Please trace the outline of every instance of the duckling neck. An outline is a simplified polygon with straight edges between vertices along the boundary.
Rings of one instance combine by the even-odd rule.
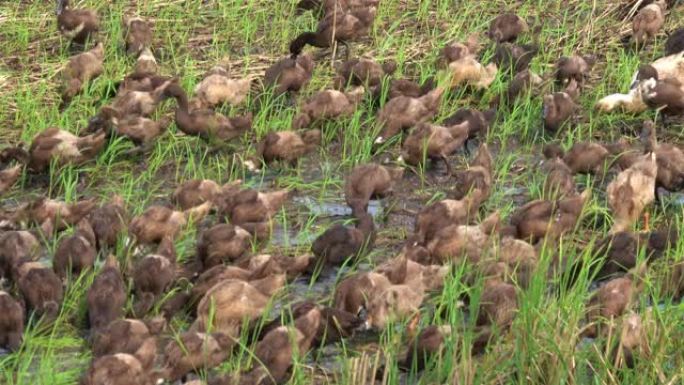
[[[356,227],[363,233],[366,238],[370,237],[375,231],[374,223],[372,215],[364,213],[357,216],[357,222]]]
[[[291,55],[295,57],[299,55],[307,44],[317,47],[321,47],[321,45],[318,41],[318,35],[313,32],[304,32],[298,36],[291,42],[289,47]]]

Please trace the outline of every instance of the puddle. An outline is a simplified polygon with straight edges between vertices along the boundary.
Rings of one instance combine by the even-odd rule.
[[[352,216],[352,209],[343,201],[339,202],[333,201],[319,201],[307,196],[302,197],[297,197],[293,198],[293,201],[304,206],[313,214],[317,216],[330,216],[334,217],[339,216]],[[368,211],[372,216],[377,218],[383,214],[383,206],[381,200],[371,200],[368,205]]]

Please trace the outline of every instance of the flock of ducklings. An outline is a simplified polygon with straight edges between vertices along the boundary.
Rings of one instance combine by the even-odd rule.
[[[515,14],[504,14],[492,20],[487,35],[496,45],[494,62],[484,65],[478,60],[478,37],[444,47],[442,58],[451,76],[449,87],[488,88],[499,71],[514,73],[508,91],[493,99],[489,110],[462,109],[438,125],[432,121],[439,109],[443,90],[431,80],[422,85],[406,79],[390,79],[388,92],[383,93],[383,80],[392,77],[395,65],[366,59],[350,59],[340,65],[334,88],[318,92],[300,106],[291,131],[271,132],[258,143],[255,157],[245,158],[245,166],[255,171],[276,161],[294,163],[321,143],[321,131],[310,128],[318,122],[351,114],[362,97],[386,98],[377,114],[378,143],[405,132],[401,159],[412,166],[428,160],[442,160],[456,187],[449,198],[427,205],[417,214],[414,233],[408,238],[400,255],[367,272],[356,272],[337,283],[331,307],[307,301],[291,306],[293,324],[283,324],[279,316],[259,332],[252,367],[236,376],[210,378],[210,384],[279,384],[287,381],[295,352],[301,355],[318,346],[348,338],[359,328],[384,329],[390,320],[414,318],[429,293],[440,290],[452,264],[470,263],[485,279],[477,320],[478,334],[472,350],[477,355],[511,326],[518,307],[517,292],[528,285],[543,246],[552,251],[563,235],[575,229],[591,190],[577,192],[573,176],[578,173],[600,174],[608,166],[618,170],[607,188],[607,202],[614,221],[610,233],[596,247],[596,257],[604,261],[596,279],[602,282],[588,304],[586,336],[597,336],[611,332],[605,320],[622,319],[620,357],[631,366],[634,354],[648,354],[639,315],[629,310],[638,295],[646,266],[637,264],[637,257],[643,248],[650,262],[678,242],[678,228],[653,230],[633,231],[634,226],[655,199],[656,188],[679,192],[684,186],[684,152],[675,145],[656,142],[656,124],[645,121],[639,149],[622,140],[614,143],[578,142],[567,151],[554,144],[544,148],[545,196],[517,208],[506,224],[495,211],[479,223],[472,223],[493,189],[493,157],[483,140],[467,170],[452,171],[448,157],[472,139],[484,138],[495,120],[523,93],[533,93],[542,79],[527,68],[538,48],[514,43],[530,27]],[[47,323],[59,315],[65,281],[95,266],[98,256],[109,255],[86,293],[93,358],[81,384],[145,384],[180,381],[193,371],[212,368],[228,359],[244,327],[253,327],[263,315],[272,296],[295,277],[339,266],[370,251],[375,239],[375,222],[368,210],[369,201],[390,195],[396,182],[405,176],[403,168],[370,163],[356,166],[345,179],[344,194],[356,222],[354,226],[334,225],[312,242],[312,256],[252,255],[252,241],[268,241],[273,217],[290,197],[290,191],[256,191],[236,181],[223,185],[211,180],[191,180],[177,187],[171,198],[176,207],[152,206],[131,219],[121,197],[102,204],[90,199],[71,203],[44,198],[22,205],[3,219],[5,229],[0,235],[0,274],[11,289],[0,293],[0,347],[20,350],[27,311]],[[124,136],[145,147],[164,132],[173,119],[150,120],[150,116],[167,97],[177,100],[174,121],[180,132],[222,142],[240,137],[251,128],[252,116],[225,117],[211,108],[224,104],[239,105],[250,90],[252,79],[232,79],[226,71],[217,66],[196,86],[192,100],[174,77],[159,75],[151,46],[152,26],[141,18],[126,19],[126,52],[138,57],[134,71],[120,82],[116,96],[89,122],[88,135],[80,136],[52,127],[35,136],[27,151],[21,146],[4,148],[0,160],[4,166],[18,162],[0,172],[0,194],[10,189],[23,172],[42,173],[51,165],[79,164],[93,159],[105,148],[109,135]],[[310,79],[315,61],[302,50],[307,45],[323,48],[349,44],[368,35],[379,0],[304,0],[299,7],[322,12],[317,31],[301,34],[290,45],[290,54],[267,69],[262,84],[276,94],[297,93]],[[611,95],[597,102],[599,110],[659,108],[667,115],[684,112],[684,28],[669,35],[664,57],[640,68],[628,93]],[[561,91],[543,96],[543,128],[554,134],[569,124],[578,107],[575,102],[595,59],[574,55],[558,59],[555,76]],[[199,233],[190,290],[178,292],[161,305],[161,316],[150,317],[151,310],[180,277],[174,241],[183,228],[215,211],[218,222]],[[100,43],[70,59],[63,72],[62,102],[67,103],[103,71],[104,44]],[[413,340],[401,366],[422,368],[427,359],[439,352],[447,334],[453,333],[450,325],[430,325],[417,332],[417,317],[408,323]],[[98,14],[88,9],[73,9],[61,0],[57,9],[59,30],[75,44],[88,44],[99,30]],[[136,259],[127,277],[133,280],[134,300],[130,314],[123,312],[129,295],[116,257],[110,253],[121,235],[137,245],[156,245],[156,251]],[[663,26],[666,4],[660,0],[638,9],[633,21],[635,44],[648,44]],[[176,339],[161,338],[171,317],[185,309],[195,316],[193,325]],[[41,237],[52,237],[70,227],[74,233],[59,240],[51,267],[35,260],[41,253]],[[684,268],[680,264],[671,268],[675,297],[684,294]]]

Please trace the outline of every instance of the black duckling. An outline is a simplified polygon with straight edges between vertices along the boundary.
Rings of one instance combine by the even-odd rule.
[[[293,167],[297,167],[299,159],[310,152],[314,151],[321,143],[321,130],[307,130],[302,132],[288,131],[278,131],[268,133],[257,145],[255,159],[250,159],[244,162],[245,166],[252,171],[260,171],[259,167],[261,163],[268,164],[277,161],[285,162]]]
[[[219,215],[225,218],[229,218],[231,223],[241,227],[248,231],[259,239],[265,239],[270,233],[270,226],[271,220],[289,198],[290,194],[289,190],[284,189],[270,192],[261,192],[247,188],[236,193],[232,192],[216,199],[219,209]]]
[[[634,17],[632,26],[633,32],[633,40],[637,45],[641,45],[644,41],[653,39],[663,26],[665,21],[664,14],[667,8],[667,2],[664,0],[657,0],[641,9],[635,17]]]
[[[493,181],[493,158],[486,143],[483,141],[480,145],[477,153],[474,158],[469,164],[467,169],[457,171],[453,174],[454,184],[454,188],[450,192],[450,197],[457,199],[462,199],[469,194],[478,190],[482,196],[480,201],[484,201],[489,198]]]
[[[164,349],[164,364],[161,372],[164,379],[171,382],[177,381],[190,372],[210,369],[222,363],[230,356],[232,347],[237,343],[233,338],[222,333],[216,333],[208,334],[189,331],[181,334],[175,339],[171,340]]]
[[[8,231],[0,234],[0,278],[8,278],[12,276],[13,267],[21,260],[33,260],[37,258],[41,250],[40,242],[32,232],[23,231]]]
[[[30,203],[26,208],[28,216],[31,222],[38,224],[46,235],[51,236],[53,232],[62,230],[70,226],[74,226],[86,216],[95,208],[96,204],[95,200],[89,199],[75,202],[70,204],[65,202],[50,199],[43,197]]]
[[[164,91],[165,95],[175,98],[178,104],[175,114],[176,124],[179,129],[186,134],[191,135],[197,135],[204,138],[215,138],[222,141],[228,141],[238,137],[251,128],[252,122],[252,118],[251,114],[244,116],[229,118],[208,109],[189,110],[189,105],[187,95],[183,89],[179,84],[171,83]]]
[[[19,164],[0,170],[0,196],[10,189],[17,181],[21,175],[23,168],[22,164]]]
[[[335,87],[341,89],[348,85],[355,86],[364,86],[370,88],[380,86],[385,78],[391,76],[396,70],[396,63],[392,60],[388,60],[382,63],[379,63],[373,60],[362,58],[357,59],[353,59],[343,62],[337,70],[337,76],[334,81]]]
[[[404,168],[390,168],[374,163],[357,165],[346,178],[344,190],[346,203],[349,207],[358,212],[366,212],[368,204],[371,199],[381,199],[391,194],[394,186],[403,176]]]
[[[95,331],[93,338],[92,349],[92,353],[94,357],[120,353],[129,354],[134,354],[151,335],[150,331],[147,325],[142,321],[134,319],[114,319],[104,327]]]
[[[470,134],[470,128],[467,122],[451,126],[444,126],[426,123],[420,123],[412,129],[408,136],[405,140],[402,149],[402,154],[399,160],[415,166],[422,164],[424,158],[443,161],[449,176],[453,174],[448,158],[451,155],[464,145]]]
[[[235,262],[247,252],[251,246],[252,235],[248,232],[240,227],[229,224],[217,224],[210,228],[203,231],[202,232],[197,243],[197,257],[202,263],[203,268],[207,269],[225,262]]]
[[[171,237],[164,237],[158,247],[156,253],[147,255],[136,264],[133,271],[133,281],[137,300],[134,306],[134,311],[136,315],[141,317],[147,313],[152,307],[156,301],[168,288],[173,282],[176,276],[176,251]]]
[[[146,48],[150,48],[152,44],[153,34],[151,23],[139,17],[132,17],[130,18],[124,17],[123,24],[124,28],[123,35],[125,36],[126,50],[129,55],[137,56]]]
[[[510,13],[505,13],[496,17],[490,24],[487,34],[492,40],[498,43],[509,42],[515,41],[519,35],[528,31],[529,29],[527,22],[517,15]]]
[[[0,290],[0,347],[12,351],[18,350],[21,345],[22,341],[24,326],[24,310],[20,303],[13,298],[9,293]]]
[[[162,206],[150,206],[140,215],[132,219],[128,229],[129,234],[133,236],[137,242],[144,244],[151,243],[157,243],[166,237],[175,238],[184,226],[190,221],[199,221],[207,215],[213,206],[212,202],[208,201],[198,206],[182,211],[178,211]]]
[[[665,55],[668,56],[676,54],[684,51],[684,28],[679,28],[672,32],[669,36],[665,44]]]
[[[101,205],[95,208],[89,213],[87,218],[91,225],[94,232],[97,243],[98,249],[115,246],[120,234],[122,234],[126,228],[128,215],[127,214],[124,201],[122,197],[115,194],[112,198],[110,202]]]
[[[569,57],[561,57],[556,64],[556,79],[559,84],[566,85],[573,78],[578,84],[582,85],[589,74],[589,73],[595,62],[594,57],[574,55]]]
[[[58,0],[56,9],[58,28],[61,34],[79,44],[83,44],[94,34],[99,30],[100,21],[96,12],[89,9],[71,9],[69,6],[69,0]]]
[[[29,168],[36,172],[43,172],[55,160],[58,166],[70,164],[78,165],[96,157],[103,148],[106,141],[106,133],[101,131],[88,135],[80,137],[69,132],[52,126],[36,135],[33,139],[29,149],[30,160],[29,163]]]
[[[377,143],[383,143],[404,130],[412,127],[421,122],[427,121],[431,119],[437,114],[444,89],[437,88],[424,95],[416,98],[412,97],[402,96],[392,99],[384,105],[377,115],[377,122],[382,127],[382,131],[375,141]]]
[[[684,151],[679,147],[675,145],[667,143],[657,143],[655,122],[648,120],[643,123],[641,138],[644,144],[644,148],[645,152],[655,152],[658,169],[656,182],[657,186],[662,187],[670,191],[678,191],[684,188]]]
[[[156,338],[152,337],[146,340],[134,354],[119,353],[101,356],[93,360],[80,381],[80,385],[155,385],[154,379],[150,372],[157,354]]]
[[[556,92],[552,94],[548,94],[543,97],[543,111],[542,115],[545,130],[553,134],[558,133],[565,123],[572,118],[578,107],[574,100],[578,97],[578,83],[572,79],[566,88],[563,92]]]
[[[314,66],[313,58],[307,54],[302,54],[294,58],[288,57],[280,60],[269,67],[265,72],[263,83],[266,89],[273,89],[274,95],[280,95],[289,92],[298,92],[302,87],[308,83],[311,78]]]
[[[515,74],[529,69],[529,65],[539,50],[538,46],[531,44],[518,45],[514,43],[501,43],[496,45],[494,53],[493,61],[502,72]]]
[[[362,251],[372,249],[375,236],[375,228],[372,215],[357,209],[353,209],[353,214],[356,220],[356,224],[354,228],[338,224],[329,228],[313,242],[311,249],[318,260],[318,264],[324,264],[330,266],[338,266],[343,264],[348,258],[356,256]]]
[[[104,70],[103,62],[104,56],[104,45],[100,42],[95,47],[88,51],[71,57],[61,73],[62,79],[62,90],[61,92],[63,103],[67,103],[75,96],[81,92],[87,83],[101,75]]]
[[[89,325],[96,333],[110,324],[123,316],[127,297],[126,287],[122,278],[117,259],[114,255],[109,255],[107,258],[103,267],[95,278],[87,293],[87,304]],[[119,351],[113,352],[103,348],[94,349],[98,355],[118,353]],[[96,345],[105,345],[104,340],[101,339]],[[110,340],[110,343],[115,344],[120,342]]]
[[[227,70],[222,67],[218,66],[211,69],[202,81],[195,87],[194,92],[202,107],[205,108],[212,108],[219,105],[228,104],[235,106],[241,104],[246,98],[249,92],[251,85],[251,79],[247,78],[239,79],[231,79]]]
[[[299,114],[293,119],[292,126],[293,130],[301,129],[307,127],[313,122],[321,120],[337,118],[350,115],[355,111],[364,94],[364,87],[359,87],[347,93],[336,90],[326,90],[316,93],[301,106]]]
[[[324,19],[320,21],[315,32],[305,32],[296,37],[290,44],[289,49],[293,59],[298,56],[306,45],[310,45],[319,48],[325,48],[332,47],[335,42],[343,43],[347,48],[346,53],[348,59],[350,53],[348,43],[354,41],[356,41],[368,35],[376,14],[376,7],[370,7],[351,10],[344,12],[328,14]]]
[[[460,200],[445,199],[431,204],[422,209],[416,217],[415,228],[416,237],[415,241],[419,244],[424,245],[431,241],[439,230],[450,225],[459,225],[466,224],[473,221],[483,201],[484,196],[481,190],[475,190]]]
[[[26,303],[28,308],[32,311],[39,317],[44,316],[48,321],[52,321],[57,318],[63,297],[63,290],[62,283],[52,269],[37,262],[23,260],[18,262],[14,267],[14,277],[20,292]]]
[[[92,227],[85,217],[79,222],[75,231],[71,236],[61,239],[57,246],[53,259],[53,269],[57,275],[64,280],[68,275],[72,275],[76,277],[85,271],[93,267],[97,256],[97,247],[95,234]]]

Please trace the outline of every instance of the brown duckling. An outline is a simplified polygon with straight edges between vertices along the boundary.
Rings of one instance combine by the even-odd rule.
[[[500,106],[501,104],[510,106],[521,96],[528,94],[537,87],[541,85],[543,81],[541,77],[529,70],[524,70],[515,74],[514,78],[510,82],[507,89],[503,94],[495,96],[491,103],[494,106]]]
[[[557,134],[562,127],[575,113],[578,107],[574,100],[578,95],[578,83],[572,78],[563,92],[556,92],[552,94],[543,95],[543,111],[542,116],[544,125],[544,129],[553,134]]]
[[[509,73],[516,74],[528,70],[531,62],[539,50],[538,46],[531,44],[520,45],[513,43],[501,43],[496,45],[494,55],[492,60],[504,74]]]
[[[459,170],[454,173],[455,185],[451,193],[454,199],[463,199],[469,194],[477,190],[482,194],[481,200],[484,201],[490,196],[493,179],[493,158],[486,143],[483,141],[479,146],[477,154],[466,170]]]
[[[608,186],[606,192],[608,205],[612,212],[614,222],[610,233],[627,230],[636,222],[641,215],[645,207],[653,202],[655,198],[655,188],[658,169],[655,153],[650,153],[645,155],[642,159],[627,169],[619,173],[615,178]]]
[[[129,138],[135,145],[144,145],[149,146],[166,131],[173,119],[165,116],[156,121],[142,116],[134,116],[121,118],[111,117],[112,131],[118,136]]]
[[[550,145],[545,148],[545,153],[555,153],[562,158],[564,162],[574,174],[579,173],[602,174],[606,168],[606,162],[611,155],[611,151],[605,146],[601,144],[593,142],[576,142],[565,154],[558,145]]]
[[[389,89],[387,95],[389,100],[400,97],[419,98],[425,95],[435,88],[435,83],[433,78],[428,78],[421,84],[415,81],[408,79],[391,79],[389,82]],[[375,98],[380,100],[381,88],[377,88],[374,94]]]
[[[103,64],[104,54],[104,45],[100,42],[95,47],[88,51],[71,57],[61,73],[63,85],[61,93],[63,102],[68,102],[75,96],[81,92],[87,83],[101,75],[104,70]]]
[[[10,189],[17,181],[21,175],[23,167],[21,164],[17,164],[17,165],[10,167],[4,169],[0,171],[0,196]]]
[[[356,257],[360,252],[372,250],[375,236],[375,228],[372,215],[364,211],[353,209],[353,214],[356,218],[357,223],[354,228],[338,224],[329,228],[314,240],[311,249],[320,264],[336,266],[342,265],[349,257]]]
[[[0,278],[9,278],[12,274],[13,267],[21,260],[33,260],[37,257],[41,250],[41,244],[33,233],[28,231],[8,231],[0,234]]]
[[[251,159],[244,162],[245,166],[250,170],[256,172],[260,171],[259,165],[262,161],[266,164],[276,161],[288,162],[292,167],[296,167],[299,159],[319,146],[321,142],[321,130],[315,130],[307,130],[300,133],[292,131],[282,131],[270,132],[257,144],[256,151],[256,159]]]
[[[381,199],[391,194],[394,186],[403,176],[404,168],[390,168],[374,163],[357,165],[346,178],[344,190],[346,203],[352,210],[357,209],[358,212],[366,212],[368,204],[371,199]]]
[[[632,26],[633,32],[633,40],[638,46],[648,39],[653,39],[663,26],[665,21],[664,14],[667,8],[667,2],[664,0],[657,0],[641,9],[635,17],[634,17]]]
[[[293,130],[301,129],[307,127],[313,122],[321,120],[338,118],[352,114],[355,110],[357,105],[362,98],[364,93],[364,87],[358,87],[347,93],[336,90],[326,90],[316,93],[301,106],[299,114],[293,119],[292,126]]]
[[[597,337],[602,323],[608,320],[619,317],[629,308],[642,288],[643,284],[638,276],[643,273],[644,266],[636,268],[626,276],[615,278],[602,284],[593,294],[587,306],[587,319],[591,324],[586,328],[585,335],[589,337]]]
[[[442,123],[443,125],[450,126],[467,122],[469,127],[469,139],[477,137],[483,138],[487,135],[492,124],[496,118],[496,108],[491,108],[484,111],[480,111],[476,109],[460,109],[452,115],[446,118]]]
[[[386,103],[378,113],[377,120],[382,128],[381,133],[375,141],[377,143],[383,143],[390,138],[398,134],[404,130],[412,127],[419,123],[433,118],[438,111],[444,89],[437,88],[424,95],[416,98],[403,96],[397,97]]]
[[[353,59],[343,62],[337,70],[337,76],[334,80],[335,87],[341,89],[348,85],[355,86],[376,87],[380,86],[385,78],[391,76],[396,70],[396,63],[392,60],[387,60],[381,64],[373,60],[362,58]]]
[[[56,9],[58,28],[61,34],[79,44],[83,44],[94,34],[99,30],[100,21],[96,12],[89,9],[71,9],[69,6],[69,0],[58,0]]]
[[[112,198],[110,202],[106,203],[95,208],[88,214],[87,219],[90,223],[94,232],[97,241],[98,249],[115,246],[120,234],[124,233],[127,223],[127,214],[123,198],[119,195],[115,194]]]
[[[641,137],[644,144],[644,148],[645,152],[655,152],[656,156],[656,161],[658,169],[656,182],[657,186],[662,187],[670,191],[678,191],[684,188],[684,151],[679,147],[675,145],[667,143],[657,143],[655,124],[650,120],[644,121]]]
[[[387,325],[390,322],[417,314],[425,296],[423,285],[412,286],[401,284],[399,285],[392,285],[381,291],[376,291],[369,299],[367,307],[367,317],[365,323],[366,328],[374,327],[379,330],[383,330]]]
[[[548,237],[552,240],[558,239],[563,234],[574,229],[586,203],[591,195],[591,189],[586,189],[579,195],[575,195],[553,200],[534,200],[517,209],[510,217],[510,223],[517,229],[517,238],[529,241],[534,244],[543,239]]]
[[[439,354],[444,348],[446,338],[452,334],[452,329],[450,325],[432,325],[423,329],[409,344],[409,348],[405,358],[400,364],[401,367],[407,370],[414,368],[418,371],[422,371],[431,358]]]
[[[325,16],[319,23],[316,32],[305,32],[296,37],[290,44],[289,49],[293,59],[298,56],[306,45],[310,45],[319,48],[325,48],[332,47],[335,42],[343,44],[347,47],[346,54],[348,59],[350,53],[348,43],[354,41],[356,41],[368,35],[376,14],[376,7],[373,7],[355,9],[344,12],[334,12]]]
[[[220,194],[227,194],[231,192],[236,192],[239,187],[242,183],[241,179],[234,180],[220,186],[215,181],[208,179],[193,179],[185,182],[177,187],[171,197],[172,201],[182,209],[186,210],[214,200]]]
[[[498,43],[515,41],[519,35],[528,31],[529,27],[525,20],[517,15],[510,13],[505,13],[496,17],[490,24],[487,34],[492,40]]]
[[[103,267],[95,278],[87,293],[87,302],[89,325],[91,329],[97,331],[106,327],[116,320],[122,317],[127,298],[126,288],[120,271],[118,262],[115,256],[110,254],[107,258]],[[107,351],[99,354],[110,354],[115,352]]]
[[[514,319],[518,309],[517,293],[514,285],[500,281],[496,279],[489,279],[485,281],[483,290],[480,297],[477,325],[488,325],[495,326],[501,329],[508,329],[512,323]]]
[[[143,244],[160,242],[165,237],[175,238],[186,224],[190,221],[196,222],[205,217],[209,212],[214,204],[210,200],[200,205],[183,211],[178,211],[162,206],[153,205],[149,207],[140,215],[131,220],[129,228],[129,232],[138,242]]]
[[[665,55],[668,56],[680,53],[680,52],[684,51],[684,28],[679,28],[669,34],[668,38],[665,44]]]
[[[248,282],[253,279],[254,273],[248,269],[236,266],[228,266],[221,264],[219,264],[204,270],[195,281],[191,290],[190,295],[189,302],[196,305],[212,287],[218,283],[230,279]]]
[[[62,230],[70,226],[74,226],[90,213],[95,208],[96,204],[95,200],[89,199],[75,202],[70,204],[65,202],[42,197],[30,203],[27,208],[27,213],[30,221],[39,225],[44,233],[48,235],[52,235],[54,231]]]
[[[96,331],[93,338],[92,351],[94,357],[120,353],[130,354],[134,354],[151,335],[149,328],[144,322],[136,319],[114,319],[104,327]]]
[[[538,249],[525,241],[506,236],[498,242],[494,244],[490,250],[495,259],[497,266],[494,270],[485,268],[484,271],[486,277],[492,277],[492,273],[500,267],[503,268],[502,274],[498,278],[503,282],[515,284],[523,288],[527,288],[531,282],[532,276],[538,264]]]
[[[492,84],[496,77],[498,70],[498,66],[494,63],[490,63],[485,66],[479,62],[476,58],[469,56],[450,63],[448,69],[451,76],[450,84],[452,88],[462,85],[469,85],[479,90],[488,88]]]
[[[595,62],[594,57],[574,55],[569,57],[564,56],[559,59],[556,64],[556,79],[559,84],[566,85],[573,78],[579,85],[583,84]]]
[[[403,253],[398,256],[387,261],[375,268],[374,272],[387,276],[391,283],[395,285],[407,285],[413,287],[421,287],[426,291],[432,291],[441,289],[444,284],[444,280],[449,271],[449,267],[442,265],[425,265],[411,260],[409,255]]]
[[[225,262],[234,262],[244,255],[251,248],[251,243],[252,235],[241,227],[228,224],[217,224],[210,228],[203,231],[202,232],[197,243],[197,257],[202,263],[203,268],[207,269]]]
[[[96,157],[105,144],[106,138],[106,133],[102,131],[93,134],[80,137],[69,132],[52,126],[36,135],[33,139],[29,149],[30,158],[29,167],[32,171],[40,172],[49,167],[52,161],[56,161],[59,166],[70,164],[74,164],[78,165]]]
[[[243,228],[260,239],[267,237],[270,232],[270,223],[272,218],[281,208],[289,198],[290,194],[289,190],[284,189],[268,192],[261,192],[251,189],[244,189],[236,193],[226,194],[217,198],[220,215],[229,219],[232,224],[237,225]]]
[[[546,176],[543,191],[543,196],[548,199],[564,198],[565,197],[576,195],[576,188],[572,170],[568,166],[560,156],[555,152],[547,151],[548,145],[544,152],[546,159],[543,164],[543,169]]]
[[[119,90],[117,95],[110,104],[101,108],[98,117],[101,121],[111,121],[114,131],[123,135],[127,135],[123,128],[118,128],[119,125],[127,124],[132,125],[136,122],[133,118],[140,117],[149,117],[157,108],[160,102],[167,98],[166,88],[178,80],[173,78],[143,75],[133,80],[129,75],[119,87],[126,87]],[[150,133],[145,134],[137,133],[134,135],[130,135],[132,139],[138,138],[152,136]],[[165,122],[164,117],[160,121]]]
[[[410,131],[410,133],[404,142],[402,154],[398,161],[404,161],[411,165],[418,165],[422,163],[424,158],[435,160],[439,159],[444,162],[448,175],[452,175],[452,170],[449,162],[448,157],[465,144],[469,136],[470,128],[467,122],[449,127],[440,125],[425,123],[420,123]]]
[[[462,200],[445,199],[431,204],[422,209],[417,215],[415,225],[416,241],[420,244],[425,245],[432,240],[439,230],[451,225],[462,225],[472,221],[476,216],[484,197],[480,190],[474,190],[471,194],[467,195]]]
[[[139,17],[124,17],[123,22],[124,29],[123,34],[125,37],[127,55],[138,55],[146,48],[150,48],[152,44],[153,34],[151,23]]]
[[[164,367],[162,371],[163,378],[171,382],[177,381],[190,372],[205,369],[210,369],[222,363],[230,356],[231,350],[236,342],[232,337],[221,333],[216,333],[208,334],[190,331],[182,333],[175,339],[169,342],[164,349]]]
[[[85,217],[78,224],[76,230],[71,236],[61,239],[57,246],[53,259],[53,269],[58,276],[63,280],[69,275],[78,276],[83,272],[93,267],[97,256],[97,249],[96,238],[92,227]]]
[[[490,241],[490,235],[495,232],[500,225],[500,216],[497,211],[487,217],[478,225],[462,225],[456,224],[445,227],[438,230],[431,241],[427,243],[427,248],[430,253],[432,260],[440,263],[451,260],[460,261],[464,258],[471,263],[476,263],[480,261],[482,255],[487,248]]]
[[[101,356],[93,360],[80,382],[81,385],[128,385],[132,384],[141,385],[152,385],[155,383],[150,372],[156,356],[156,339],[152,337],[146,340],[134,354],[119,353]]]
[[[465,42],[461,42],[455,41],[448,44],[440,51],[440,61],[446,64],[471,56],[476,56],[480,48],[479,34],[473,34],[468,36]]]
[[[274,95],[280,95],[289,92],[298,92],[304,85],[308,83],[312,75],[314,64],[312,57],[307,54],[299,55],[295,58],[288,57],[280,60],[269,67],[265,72],[263,83],[266,89],[273,88]]]
[[[358,272],[342,280],[336,287],[334,297],[334,308],[342,310],[355,315],[359,314],[361,310],[366,309],[368,302],[376,293],[383,292],[392,285],[389,279],[383,274],[372,272]]]
[[[215,138],[224,141],[228,141],[238,137],[251,128],[252,122],[252,118],[251,114],[244,116],[229,118],[224,116],[209,109],[198,109],[190,111],[187,95],[183,89],[179,84],[173,83],[168,85],[164,91],[164,94],[177,100],[178,106],[175,113],[176,124],[179,129],[186,134],[191,135],[197,135],[204,138]]]
[[[205,78],[196,86],[194,91],[202,106],[206,108],[211,108],[225,103],[235,106],[241,104],[246,98],[251,86],[251,79],[245,78],[236,80],[229,77],[228,71],[222,67],[218,66],[211,69]]]
[[[14,351],[18,350],[21,345],[24,327],[24,310],[20,303],[13,298],[9,293],[0,290],[0,348],[7,349]]]
[[[33,262],[25,260],[20,260],[14,267],[14,278],[19,290],[27,305],[27,308],[36,313],[38,317],[43,316],[48,320],[51,321],[57,318],[63,297],[63,290],[62,283],[55,273],[49,267],[45,266],[38,262]]]
[[[150,310],[156,301],[168,288],[174,281],[176,274],[176,251],[171,237],[164,237],[160,243],[156,253],[147,255],[138,262],[135,267],[133,273],[133,281],[137,300],[134,306],[135,315],[142,316]]]
[[[244,321],[253,321],[261,317],[270,299],[267,295],[248,282],[232,279],[225,279],[213,286],[200,301],[197,307],[197,318],[193,326],[193,330],[204,332],[208,330],[224,333],[231,337],[238,338],[240,329]]]
[[[662,109],[662,112],[667,115],[678,115],[684,112],[684,86],[680,80],[673,78],[667,78],[663,80],[650,79],[643,81],[639,84],[645,105],[654,109]]]
[[[614,361],[617,367],[624,365],[629,368],[633,368],[635,364],[636,358],[646,358],[650,356],[651,352],[649,344],[648,335],[643,323],[640,315],[636,313],[631,313],[623,316],[621,320],[621,329],[618,347],[613,351]]]

